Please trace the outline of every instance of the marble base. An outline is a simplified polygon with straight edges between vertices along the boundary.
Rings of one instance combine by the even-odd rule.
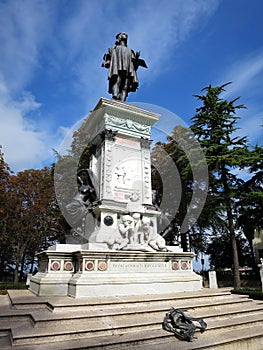
[[[50,272],[45,273],[39,272],[34,276],[30,278],[29,290],[35,294],[39,296],[68,296],[68,284],[73,274],[62,272],[64,273]]]
[[[67,295],[75,298],[82,297],[93,297],[122,296],[148,294],[158,294],[188,291],[194,291],[202,289],[202,279],[192,270],[192,259],[196,256],[192,253],[188,253],[182,252],[177,246],[177,252],[118,251],[88,250],[78,245],[74,246],[66,245],[57,245],[46,251],[39,254],[39,272],[31,278],[29,289],[35,294],[41,296]]]

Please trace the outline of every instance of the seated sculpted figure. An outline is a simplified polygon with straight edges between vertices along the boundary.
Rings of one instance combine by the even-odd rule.
[[[151,219],[148,217],[143,217],[141,223],[142,230],[144,234],[146,240],[149,246],[155,250],[160,251],[167,251],[167,250],[164,238],[156,232],[155,232],[153,227],[151,225]]]
[[[119,230],[124,239],[128,241],[129,244],[134,244],[134,219],[129,215],[123,215],[121,224],[119,224]]]

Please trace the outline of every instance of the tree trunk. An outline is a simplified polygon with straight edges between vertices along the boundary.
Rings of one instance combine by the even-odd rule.
[[[233,255],[234,278],[234,288],[240,288],[241,286],[240,277],[239,266],[239,262],[237,246],[235,234],[233,225],[233,221],[231,204],[229,202],[230,208],[227,209],[227,213],[228,219],[229,229],[230,239],[232,247]]]
[[[180,227],[181,235],[181,247],[183,250],[183,252],[188,252],[189,250],[189,244],[188,240],[189,230],[188,223],[185,223],[184,220],[187,216],[188,204],[186,199],[183,194],[181,201],[179,209],[179,215],[181,223],[181,229]],[[182,189],[183,193],[186,193],[187,189],[184,185]]]
[[[19,270],[18,272],[19,268],[19,263],[16,261],[14,273],[14,283],[18,283],[18,278]]]
[[[19,282],[22,282],[23,281],[24,273],[25,257],[25,252],[22,256],[22,258],[20,266]]]
[[[2,254],[0,258],[0,281],[3,281],[4,275],[4,270],[5,266],[4,262],[5,262],[4,258],[4,254]]]
[[[232,205],[230,195],[230,190],[228,185],[227,176],[227,171],[224,165],[221,169],[222,171],[222,181],[224,189],[225,200],[227,215],[228,225],[229,231],[229,235],[231,243],[233,255],[233,268],[234,278],[233,285],[234,283],[234,288],[240,288],[241,286],[239,268],[239,262],[237,246],[234,228],[232,210]]]
[[[19,267],[21,259],[21,255],[20,253],[21,249],[20,246],[17,246],[15,253],[15,262],[14,279],[14,283],[18,283],[19,281]]]
[[[35,265],[35,257],[36,253],[34,252],[32,252],[30,264],[30,268],[29,273],[33,274]]]

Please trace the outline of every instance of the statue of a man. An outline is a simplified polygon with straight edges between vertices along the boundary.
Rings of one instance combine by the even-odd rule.
[[[122,32],[116,35],[116,41],[113,47],[108,49],[108,52],[104,55],[103,60],[102,67],[108,68],[108,73],[109,87],[108,92],[112,95],[112,99],[123,101],[126,101],[129,92],[135,92],[138,87],[138,80],[136,72],[139,66],[146,68],[148,68],[144,60],[140,59],[140,52],[135,52],[127,47],[127,42],[128,36],[126,33]]]

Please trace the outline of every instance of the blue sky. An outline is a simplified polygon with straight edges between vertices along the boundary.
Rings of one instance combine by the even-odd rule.
[[[140,84],[138,91],[129,95],[127,102],[137,102],[157,105],[174,113],[188,125],[199,103],[192,95],[201,93],[201,89],[209,84],[220,85],[229,81],[234,82],[227,89],[224,97],[231,99],[241,95],[240,102],[246,105],[248,109],[240,111],[240,134],[248,136],[250,143],[261,142],[262,137],[263,97],[263,4],[262,0],[136,0],[132,1],[76,0],[0,0],[0,143],[3,147],[6,160],[14,171],[50,165],[53,159],[53,148],[58,149],[68,130],[78,121],[94,108],[100,97],[112,98],[107,92],[107,70],[101,67],[102,58],[108,47],[114,44],[116,32],[125,31],[129,34],[128,46],[141,52],[141,56],[147,63],[148,69],[140,68],[138,72]],[[164,118],[168,132],[174,127],[175,118]]]

